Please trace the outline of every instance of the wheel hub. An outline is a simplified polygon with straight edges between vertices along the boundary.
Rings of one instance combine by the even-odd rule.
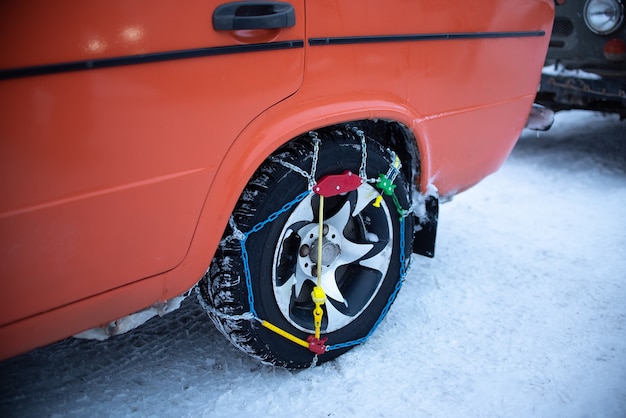
[[[316,277],[317,273],[319,238],[319,228],[318,224],[309,224],[301,230],[302,241],[298,253],[298,263],[301,269],[307,276]],[[325,224],[323,227],[322,250],[322,260],[323,266],[328,267],[332,266],[339,257],[341,253],[341,236],[334,227]]]
[[[322,261],[324,266],[330,266],[334,262],[341,252],[340,246],[330,241],[326,238],[323,238],[322,249]],[[312,262],[317,263],[318,253],[318,241],[312,245],[311,250],[310,257]]]

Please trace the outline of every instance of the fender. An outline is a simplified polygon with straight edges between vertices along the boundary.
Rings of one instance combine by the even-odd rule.
[[[367,98],[362,96],[335,98],[320,100],[296,101],[297,94],[265,111],[244,129],[233,144],[224,158],[210,187],[187,258],[192,260],[197,258],[196,248],[202,247],[212,253],[221,237],[222,231],[216,231],[209,224],[215,224],[215,217],[219,220],[219,224],[225,226],[242,191],[256,170],[268,156],[278,148],[298,136],[311,130],[335,124],[364,119],[387,119],[404,124],[412,131],[417,139],[421,157],[422,170],[428,171],[428,149],[422,135],[417,132],[421,118],[408,107],[398,104],[398,100],[393,101],[378,97]],[[420,190],[426,190],[425,184],[420,184]],[[212,236],[208,240],[204,238],[205,234]]]
[[[420,124],[423,118],[407,106],[401,105],[399,98],[365,97],[361,95],[353,97],[339,97],[328,100],[295,101],[298,93],[264,112],[248,125],[233,143],[218,169],[209,191],[208,200],[219,196],[222,203],[227,203],[229,215],[249,179],[266,158],[281,146],[298,136],[309,131],[336,124],[365,119],[383,119],[401,123],[414,133],[420,154],[422,176],[419,189],[426,190],[430,176],[429,157],[429,148]],[[207,211],[206,205],[203,214]]]

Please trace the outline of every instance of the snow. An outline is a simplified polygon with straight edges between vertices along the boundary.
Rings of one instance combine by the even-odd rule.
[[[119,319],[110,323],[105,326],[87,330],[73,336],[76,338],[93,339],[101,341],[108,339],[112,336],[122,334],[130,331],[142,325],[150,319],[156,316],[162,316],[175,310],[179,309],[181,304],[191,291],[161,303],[156,304],[143,310]]]
[[[542,74],[550,76],[554,76],[571,77],[590,80],[598,80],[602,78],[600,75],[593,73],[586,72],[582,70],[578,69],[570,70],[566,69],[563,65],[559,64],[555,64],[553,65],[545,66],[542,70]]]
[[[263,365],[234,348],[221,336],[191,296],[178,311],[153,319],[136,330],[101,342],[69,339],[0,363],[0,417],[88,416],[292,417],[296,415],[338,417],[626,417],[626,126],[615,117],[580,111],[558,113],[553,128],[546,133],[524,132],[513,153],[500,171],[441,207],[436,258],[415,257],[406,282],[388,316],[368,342],[334,361],[311,369],[295,372]]]

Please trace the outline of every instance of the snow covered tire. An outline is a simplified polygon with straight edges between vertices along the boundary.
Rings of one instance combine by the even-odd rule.
[[[412,237],[412,216],[406,217],[402,223],[397,207],[410,208],[410,186],[402,172],[394,179],[396,203],[391,195],[384,194],[379,206],[373,204],[381,193],[372,182],[367,182],[354,191],[325,199],[324,212],[324,246],[322,286],[328,297],[324,310],[321,335],[328,338],[327,345],[339,347],[317,356],[311,351],[262,326],[260,321],[265,320],[303,340],[314,333],[313,304],[310,295],[315,282],[316,258],[311,250],[317,240],[319,197],[313,193],[284,211],[284,206],[311,188],[312,173],[316,182],[327,175],[344,173],[347,169],[356,174],[365,172],[368,179],[375,179],[388,171],[392,163],[392,151],[346,127],[325,129],[299,137],[280,148],[258,169],[241,195],[209,269],[197,287],[200,300],[218,329],[237,347],[262,361],[289,368],[302,368],[332,359],[352,348],[347,343],[362,339],[378,324],[397,289],[401,274],[401,260],[408,264]],[[242,258],[242,235],[262,223],[262,228],[248,235],[245,241],[248,262]],[[246,279],[246,269],[249,273],[253,297],[249,295]],[[276,212],[281,212],[274,220],[264,223]],[[366,143],[365,153],[362,146],[364,139]],[[400,257],[401,247],[406,254]]]

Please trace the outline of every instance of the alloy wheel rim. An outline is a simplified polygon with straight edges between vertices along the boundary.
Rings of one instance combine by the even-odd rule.
[[[324,311],[321,331],[328,333],[344,328],[359,317],[367,308],[378,293],[387,274],[393,249],[393,226],[389,209],[383,198],[378,207],[373,204],[380,193],[367,182],[352,192],[326,199],[322,246],[322,268],[321,285],[327,295],[327,301],[322,307]],[[281,231],[274,255],[272,269],[272,283],[275,300],[284,318],[293,326],[307,333],[313,331],[313,304],[310,294],[317,281],[318,209],[319,198],[312,193],[295,207]]]

